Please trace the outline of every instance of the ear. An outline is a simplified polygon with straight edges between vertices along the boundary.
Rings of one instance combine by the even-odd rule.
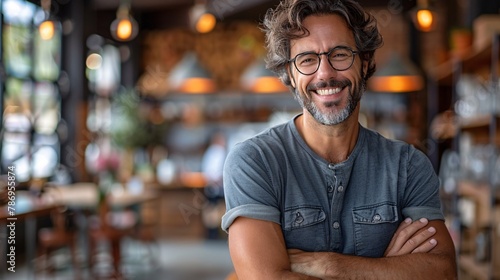
[[[292,87],[295,88],[296,88],[296,85],[294,77],[292,74],[292,70],[291,63],[290,64],[289,62],[288,67],[286,67],[286,70],[290,79]]]

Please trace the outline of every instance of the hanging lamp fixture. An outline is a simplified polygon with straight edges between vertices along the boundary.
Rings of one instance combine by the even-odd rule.
[[[39,34],[41,39],[47,41],[51,40],[54,36],[56,28],[58,28],[58,22],[54,21],[51,17],[50,13],[51,5],[51,0],[42,0],[41,3],[40,2],[44,15],[44,20],[42,21],[38,27]]]
[[[246,69],[242,76],[241,81],[242,87],[247,90],[253,93],[272,93],[287,92],[288,89],[281,81],[276,75],[275,73],[265,67],[265,62],[263,58],[259,58]]]
[[[380,92],[395,93],[414,92],[422,90],[424,87],[424,81],[420,72],[416,66],[408,59],[398,54],[393,53],[390,57],[387,63],[368,80],[368,88],[373,91]]]
[[[417,0],[417,6],[412,10],[411,15],[413,21],[416,28],[421,31],[426,32],[432,31],[435,27],[436,23],[437,15],[430,7],[429,0]]]
[[[133,39],[138,35],[139,27],[135,19],[131,16],[130,11],[130,0],[122,0],[119,7],[117,11],[117,16],[115,20],[111,24],[110,28],[113,38],[119,41],[129,41]]]
[[[200,63],[195,53],[193,52],[188,52],[176,66],[172,70],[169,76],[169,82],[171,90],[184,93],[198,94],[205,93],[212,93],[216,91],[216,85],[210,74]]]
[[[193,29],[199,33],[207,33],[213,30],[215,27],[217,20],[214,14],[209,12],[207,8],[207,4],[205,0],[198,0],[191,9],[189,14],[190,18],[190,22]]]

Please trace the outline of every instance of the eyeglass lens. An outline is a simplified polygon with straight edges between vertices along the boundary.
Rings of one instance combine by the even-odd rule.
[[[334,48],[327,53],[326,54],[331,65],[334,69],[338,71],[342,71],[348,69],[352,65],[354,57],[352,50],[345,48]],[[314,53],[304,53],[296,56],[295,61],[295,65],[298,71],[299,71],[303,74],[308,75],[315,73],[319,68],[320,63],[321,59],[321,55],[326,53],[320,54]]]

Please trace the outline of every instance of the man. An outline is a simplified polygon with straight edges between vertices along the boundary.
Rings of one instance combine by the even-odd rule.
[[[285,0],[274,9],[268,12],[264,21],[268,51],[268,67],[280,75],[282,80],[292,91],[304,111],[289,122],[272,128],[234,147],[226,159],[224,174],[226,205],[227,209],[222,221],[222,228],[228,232],[230,253],[239,279],[452,279],[457,277],[454,247],[446,227],[440,207],[438,179],[425,155],[406,143],[386,139],[377,133],[361,127],[358,122],[359,105],[367,80],[375,72],[374,51],[383,44],[375,20],[353,1],[315,0]]]

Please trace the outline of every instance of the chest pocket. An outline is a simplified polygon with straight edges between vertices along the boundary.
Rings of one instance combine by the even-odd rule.
[[[383,254],[399,224],[399,214],[398,216],[397,206],[387,203],[354,208],[352,212],[354,226],[355,244],[355,254],[357,255],[371,257],[381,257]]]
[[[317,251],[327,249],[327,238],[326,215],[321,207],[307,206],[301,206],[285,210],[283,216],[283,222],[282,227],[287,248],[301,249],[307,251]]]

